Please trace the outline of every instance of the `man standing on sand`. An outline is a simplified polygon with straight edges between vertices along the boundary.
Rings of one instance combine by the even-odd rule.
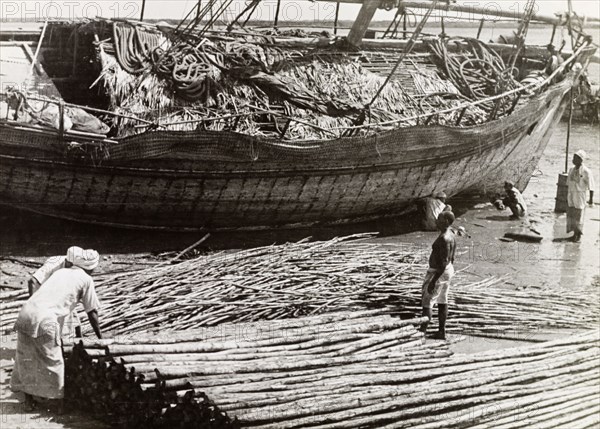
[[[77,248],[73,255],[73,267],[57,269],[27,301],[20,310],[15,326],[18,335],[14,366],[11,378],[11,390],[25,393],[25,409],[30,412],[35,406],[33,395],[59,401],[59,412],[63,410],[64,383],[64,361],[61,345],[61,335],[65,319],[73,312],[79,302],[83,304],[91,325],[98,338],[102,338],[97,312],[100,306],[90,274],[99,265],[99,256],[96,251]]]
[[[429,320],[421,325],[421,331],[425,333],[428,325],[432,317],[432,306],[433,301],[437,301],[438,307],[439,331],[434,337],[438,339],[445,339],[445,328],[448,311],[448,293],[451,280],[454,274],[454,270],[453,265],[456,245],[455,242],[455,235],[451,230],[450,226],[454,223],[455,217],[451,211],[445,211],[440,213],[437,219],[437,228],[441,233],[432,245],[432,252],[429,259],[429,267],[422,288],[422,298],[423,316],[427,316]]]
[[[594,186],[595,188],[594,180],[590,170],[582,164],[587,155],[583,150],[579,150],[574,155],[572,160],[574,167],[569,171],[567,180],[568,190],[568,195],[567,200],[568,204],[567,213],[567,233],[574,232],[572,239],[575,242],[579,242],[583,233],[583,223],[586,204],[586,194],[589,190],[589,199],[588,203],[591,207],[593,204]]]

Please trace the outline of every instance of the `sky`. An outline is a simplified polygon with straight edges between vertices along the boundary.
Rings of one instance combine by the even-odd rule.
[[[55,1],[47,0],[3,0],[0,4],[0,21],[17,20],[44,20],[48,18],[65,18],[70,19],[101,16],[105,17],[139,19],[141,10],[142,0],[59,0]],[[332,20],[335,15],[335,3],[313,2],[306,0],[281,0],[280,21],[317,21]],[[198,2],[195,0],[146,0],[144,17],[152,19],[181,19]],[[459,4],[516,12],[523,10],[527,0],[511,0],[481,1],[458,0]],[[580,14],[596,18],[600,17],[600,0],[573,0],[574,10]],[[559,13],[567,10],[567,0],[537,0],[536,4],[540,13],[547,14]],[[257,19],[272,20],[275,14],[277,0],[263,0],[253,17]],[[354,19],[361,5],[342,4],[340,8],[340,19]],[[225,16],[230,19],[238,14],[246,4],[246,0],[235,0]],[[396,11],[387,12],[381,9],[375,14],[374,20],[391,19]],[[452,16],[446,18],[452,20]]]

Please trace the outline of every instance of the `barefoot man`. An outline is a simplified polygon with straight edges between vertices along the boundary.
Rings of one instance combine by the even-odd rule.
[[[423,316],[427,316],[430,321],[432,317],[432,306],[435,300],[438,305],[439,331],[434,337],[438,339],[445,339],[445,326],[448,313],[448,292],[451,280],[454,274],[454,270],[453,266],[455,251],[455,235],[450,228],[456,218],[451,211],[445,211],[440,213],[437,219],[437,228],[441,233],[432,245],[432,252],[429,259],[429,267],[422,288],[422,298]],[[422,324],[421,331],[426,332],[428,322]]]
[[[572,161],[574,165],[569,172],[567,182],[568,188],[567,229],[567,233],[574,232],[572,239],[575,242],[579,242],[583,233],[583,225],[586,202],[587,192],[589,192],[589,205],[593,206],[594,182],[591,171],[582,164],[587,155],[582,149],[574,154]]]

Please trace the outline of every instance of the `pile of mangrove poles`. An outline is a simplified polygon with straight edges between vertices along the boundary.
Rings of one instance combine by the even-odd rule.
[[[596,330],[533,346],[467,355],[451,355],[445,342],[425,341],[415,327],[422,319],[403,320],[382,314],[380,310],[343,312],[283,321],[267,321],[243,324],[224,324],[218,327],[187,331],[165,331],[100,340],[88,340],[75,346],[72,353],[114,368],[136,381],[139,392],[174,403],[195,398],[211,399],[218,409],[237,419],[242,426],[260,428],[343,428],[366,427],[388,428],[529,427],[596,427],[599,419],[600,337]],[[86,395],[99,396],[92,390],[77,389],[84,401]],[[113,384],[110,396],[118,397],[121,387]],[[95,374],[82,385],[94,385]]]
[[[82,346],[75,346],[67,353],[68,357],[65,362],[65,402],[69,409],[86,412],[114,427],[132,428],[137,427],[160,428],[195,428],[199,427],[212,429],[223,428],[239,428],[239,423],[223,412],[205,395],[201,392],[179,396],[175,395],[167,395],[154,389],[147,389],[142,385],[143,378],[133,370],[127,370],[124,365],[116,363],[113,359],[99,354],[94,350],[86,351]]]
[[[6,331],[11,329],[16,321],[19,312],[24,302],[28,299],[29,295],[26,289],[22,289],[18,290],[0,291],[0,333],[4,333]]]
[[[102,306],[100,318],[102,330],[123,333],[165,327],[184,330],[230,322],[243,322],[292,318],[337,310],[381,307],[391,314],[412,317],[421,313],[420,302],[421,286],[427,267],[428,248],[419,249],[411,245],[380,245],[361,240],[372,235],[363,234],[320,242],[303,241],[296,243],[263,247],[231,253],[216,253],[175,264],[163,263],[145,270],[120,274],[96,283]],[[450,294],[449,331],[488,336],[518,336],[522,333],[544,328],[586,328],[600,320],[600,308],[596,305],[599,289],[574,286],[568,289],[530,288],[519,290],[505,284],[498,278],[489,278],[470,283],[459,273],[454,279]],[[10,299],[3,305],[3,329],[12,327],[20,306]],[[24,299],[21,293],[16,299]]]
[[[421,285],[428,266],[427,259],[430,249],[418,249],[411,245],[380,245],[359,239],[371,236],[362,234],[320,242],[301,242],[253,249],[232,253],[218,253],[189,260],[176,265],[162,265],[128,275],[122,275],[98,284],[98,290],[103,303],[101,321],[103,329],[124,333],[159,327],[187,329],[229,322],[243,322],[289,318],[322,313],[330,311],[378,306],[387,308],[388,312],[408,317],[420,314]],[[517,331],[538,328],[587,328],[592,322],[600,320],[600,310],[588,294],[598,295],[597,289],[583,293],[582,288],[563,290],[547,288],[520,290],[504,285],[499,278],[490,278],[472,283],[459,275],[454,279],[451,292],[449,330],[461,329],[475,335],[494,335],[511,330]]]
[[[427,355],[426,359],[439,359],[450,355],[443,345],[440,351],[431,352],[422,349],[422,335],[412,326],[423,322],[422,318],[403,320],[380,314],[379,310],[335,313],[286,321],[275,321],[233,325],[229,324],[198,330],[161,332],[157,334],[143,333],[104,340],[87,340],[66,348],[66,394],[69,403],[80,409],[90,411],[111,423],[134,427],[153,425],[157,427],[181,426],[182,422],[192,422],[199,427],[228,427],[230,421],[203,392],[194,388],[197,379],[216,387],[221,383],[229,383],[236,378],[244,379],[246,373],[253,373],[251,379],[258,382],[260,378],[282,378],[277,382],[292,383],[286,376],[306,374],[308,368],[318,371],[324,367],[348,364],[369,365],[369,361],[383,355],[395,354],[404,358]]]

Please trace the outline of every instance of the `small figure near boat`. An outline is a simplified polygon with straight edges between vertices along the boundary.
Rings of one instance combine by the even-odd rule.
[[[595,186],[593,176],[590,170],[582,164],[587,155],[583,150],[579,150],[574,155],[572,161],[574,165],[569,171],[567,181],[568,189],[567,200],[568,204],[567,213],[567,233],[573,232],[572,241],[579,242],[583,233],[583,225],[586,202],[586,195],[589,190],[589,197],[588,204],[592,207]]]
[[[75,255],[84,251],[80,247],[72,246],[67,251],[66,256],[54,256],[49,258],[32,276],[28,281],[28,291],[30,297],[59,269],[72,267]],[[65,320],[63,327],[67,326],[69,334],[74,331],[76,337],[81,338],[81,324],[76,311],[73,311]]]
[[[96,293],[91,273],[99,265],[99,254],[95,251],[72,247],[72,266],[58,269],[51,275],[27,301],[21,309],[14,328],[18,333],[14,367],[11,379],[12,391],[25,393],[25,408],[30,411],[35,407],[33,395],[58,401],[59,412],[63,411],[64,383],[64,360],[61,347],[62,339],[62,330],[65,320],[75,309],[79,301],[83,304],[91,325],[98,338],[102,338],[97,312],[100,306]]]
[[[494,204],[497,209],[500,210],[510,209],[512,213],[509,218],[513,220],[525,217],[527,213],[527,207],[524,199],[521,193],[514,185],[513,181],[505,181],[504,186],[506,197],[495,201]]]
[[[586,72],[582,72],[579,78],[579,83],[575,89],[575,102],[579,109],[584,120],[592,124],[598,123],[600,120],[600,87],[597,85],[593,85],[590,83]]]
[[[432,246],[432,252],[429,259],[429,268],[423,283],[422,290],[422,304],[423,310],[422,314],[430,320],[422,324],[420,330],[425,333],[428,325],[432,317],[432,307],[434,302],[437,302],[438,306],[439,332],[433,337],[437,339],[445,339],[445,327],[448,314],[448,294],[452,278],[455,272],[453,265],[456,245],[454,232],[452,232],[450,227],[456,218],[451,211],[444,211],[438,215],[437,222],[437,227],[440,232],[440,234],[434,242]]]
[[[421,206],[420,211],[423,217],[422,220],[422,228],[426,231],[437,231],[437,221],[439,214],[445,211],[452,211],[452,207],[446,203],[447,195],[442,191],[433,194],[432,196],[424,198],[417,203]]]
[[[550,58],[548,60],[546,64],[545,71],[548,76],[549,76],[553,73],[563,64],[564,60],[562,57],[560,52],[556,48],[553,44],[548,44],[547,48],[550,54]],[[560,76],[557,76],[558,80],[560,80]]]

